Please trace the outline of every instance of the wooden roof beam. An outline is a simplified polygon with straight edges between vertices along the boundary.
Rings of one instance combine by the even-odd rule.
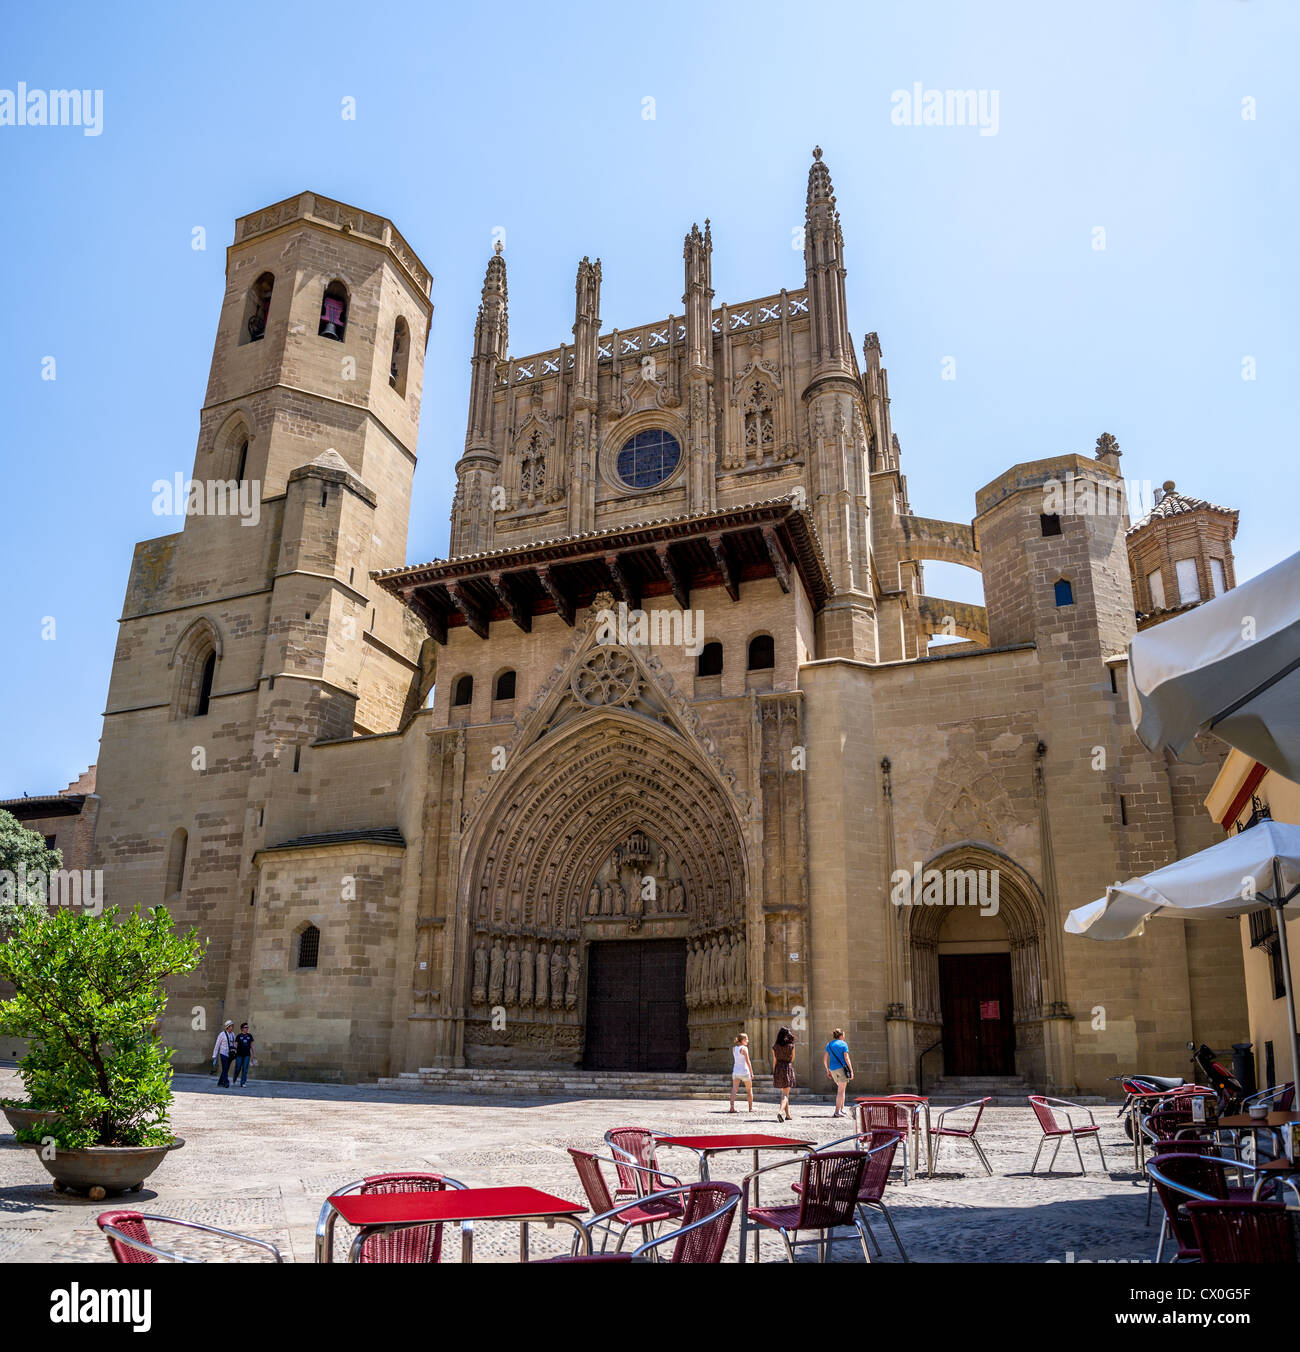
[[[621,555],[615,552],[611,552],[604,555],[604,562],[617,596],[631,609],[638,609],[640,605],[640,597],[632,583],[624,567]]]
[[[575,623],[575,606],[573,600],[562,589],[552,570],[548,567],[538,567],[537,572],[539,582],[555,604],[557,616],[569,627],[573,627]]]
[[[689,578],[680,571],[673,559],[670,546],[666,543],[659,543],[655,550],[659,565],[670,585],[672,593],[682,611],[690,609],[689,595],[690,591]]]
[[[501,572],[497,571],[489,574],[489,580],[495,592],[505,606],[511,618],[518,628],[527,633],[531,631],[531,605],[521,600],[516,584]]]
[[[723,584],[733,603],[739,600],[739,587],[734,569],[724,547],[723,537],[719,532],[707,536],[710,548],[717,563]]]
[[[764,525],[760,530],[777,580],[783,591],[788,594],[790,590],[790,577],[789,566],[785,551],[772,526]]]
[[[461,583],[453,582],[447,584],[447,590],[451,600],[464,617],[467,626],[479,637],[485,640],[488,636],[488,618],[476,603],[469,597]]]

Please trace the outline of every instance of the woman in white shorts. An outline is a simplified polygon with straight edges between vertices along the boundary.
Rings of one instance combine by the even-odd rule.
[[[748,1110],[753,1113],[753,1096],[752,1083],[753,1071],[747,1046],[748,1036],[742,1032],[735,1039],[733,1047],[733,1065],[731,1087],[730,1113],[736,1113],[735,1102],[738,1085],[743,1082],[748,1100]]]

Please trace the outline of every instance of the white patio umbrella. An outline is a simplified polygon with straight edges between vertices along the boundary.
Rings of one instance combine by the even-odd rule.
[[[1135,635],[1129,645],[1128,677],[1130,714],[1139,740],[1153,752],[1167,746],[1179,758],[1194,764],[1202,759],[1193,744],[1197,732],[1210,731],[1272,770],[1292,780],[1300,780],[1300,552],[1267,571],[1191,611]]]
[[[1138,878],[1108,888],[1105,897],[1069,912],[1065,925],[1066,932],[1100,940],[1118,940],[1143,933],[1147,918],[1162,914],[1187,916],[1236,916],[1270,907],[1275,909],[1281,964],[1283,968],[1293,1077],[1300,1073],[1300,1052],[1297,1045],[1295,1001],[1287,939],[1284,907],[1300,894],[1300,826],[1266,820],[1211,847]]]

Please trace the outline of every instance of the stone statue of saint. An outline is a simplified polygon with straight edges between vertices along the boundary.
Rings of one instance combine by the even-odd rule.
[[[548,991],[549,960],[546,942],[542,941],[538,946],[535,963],[535,988],[534,1001],[536,1008],[546,1008]]]
[[[717,1002],[718,989],[717,968],[718,943],[716,935],[709,943],[705,951],[704,960],[704,975],[703,986],[704,1002],[709,1005]]]
[[[505,961],[504,1002],[507,1007],[514,1006],[517,1000],[519,973],[519,953],[517,943],[511,939]]]
[[[487,949],[480,943],[474,950],[473,959],[473,973],[471,998],[473,1003],[481,1003],[485,1001],[487,980],[488,958]]]
[[[580,971],[578,954],[576,945],[571,948],[569,953],[565,1003],[567,1009],[576,1009],[580,976]]]
[[[564,1005],[564,979],[567,966],[562,944],[554,944],[550,960],[551,1007],[556,1010]]]
[[[745,1003],[745,986],[746,982],[745,973],[745,942],[743,937],[737,939],[733,945],[731,961],[731,983],[733,991],[733,999],[738,1002]]]
[[[600,911],[601,894],[598,886],[594,883],[588,896],[587,915],[597,915]]]
[[[674,913],[681,913],[685,907],[685,898],[684,887],[680,881],[673,881],[669,893],[669,910]]]
[[[645,878],[643,877],[634,881],[628,895],[627,911],[629,916],[638,918],[644,913],[644,901],[643,897],[645,882]]]
[[[519,1003],[521,1007],[531,1007],[533,1003],[534,977],[534,954],[526,944],[520,955],[520,970]]]
[[[612,888],[607,884],[601,888],[601,915],[606,916],[611,914],[612,900]]]
[[[620,916],[625,915],[627,896],[622,883],[616,882],[612,885],[613,899],[613,915]]]
[[[504,974],[505,956],[499,937],[494,943],[490,956],[490,964],[488,990],[489,1002],[494,1005],[501,1003],[504,989]]]

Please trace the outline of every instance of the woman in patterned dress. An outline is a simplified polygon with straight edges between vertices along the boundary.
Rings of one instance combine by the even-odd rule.
[[[778,1112],[778,1121],[791,1120],[789,1108],[789,1095],[796,1083],[795,1073],[793,1063],[795,1047],[795,1038],[789,1027],[783,1026],[778,1031],[775,1042],[771,1050],[773,1069],[773,1086],[781,1092],[781,1103]]]

